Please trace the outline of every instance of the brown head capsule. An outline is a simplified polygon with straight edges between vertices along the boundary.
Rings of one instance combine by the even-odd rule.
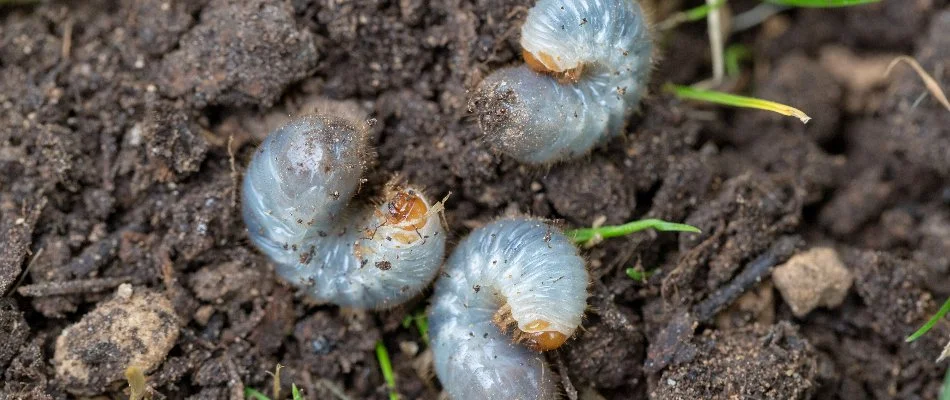
[[[409,189],[405,191],[400,191],[390,198],[387,205],[388,214],[386,217],[386,224],[402,226],[410,230],[420,229],[425,225],[428,212],[428,207],[424,200],[416,194],[414,190]]]
[[[537,72],[553,75],[562,83],[573,82],[577,82],[583,74],[584,68],[582,64],[575,67],[566,69],[560,67],[554,58],[550,55],[544,52],[538,52],[537,56],[527,50],[523,50],[522,53],[525,64],[531,69]]]
[[[513,318],[510,305],[505,304],[494,314],[493,321],[496,326],[503,332],[511,334],[512,341],[523,345],[535,351],[539,352],[552,350],[558,348],[566,342],[570,336],[556,330],[551,329],[551,323],[544,320],[535,320],[526,324],[522,330],[514,318]]]
[[[408,245],[425,238],[418,232],[428,224],[430,213],[430,208],[423,198],[413,189],[396,189],[390,191],[387,200],[376,210],[376,216],[382,221],[382,225],[393,228],[385,239]],[[377,235],[378,227],[372,229],[368,229],[366,233],[369,238]]]

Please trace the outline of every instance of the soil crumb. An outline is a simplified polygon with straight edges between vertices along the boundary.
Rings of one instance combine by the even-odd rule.
[[[56,342],[53,360],[56,368],[56,374],[68,391],[78,395],[92,395],[100,392],[114,382],[122,379],[125,368],[135,366],[146,372],[151,371],[161,363],[174,345],[179,335],[179,322],[170,302],[164,295],[141,289],[127,297],[119,296],[101,303],[78,322],[63,330]]]
[[[178,50],[168,54],[163,61],[160,75],[161,89],[170,97],[188,96],[197,105],[213,104],[234,106],[247,105],[271,106],[290,83],[307,76],[316,65],[318,55],[314,36],[307,30],[298,28],[294,18],[294,10],[288,2],[269,0],[240,1],[236,0],[213,0],[202,13],[201,21],[181,39]]]
[[[570,341],[571,345],[566,347],[566,360],[572,375],[579,379],[574,383],[588,384],[599,389],[611,389],[620,391],[643,382],[642,361],[645,356],[645,341],[641,330],[638,326],[639,317],[629,310],[623,309],[614,304],[609,297],[598,301],[592,308],[597,310],[595,315],[589,316],[582,333]]]
[[[672,367],[661,375],[657,388],[651,392],[651,399],[724,399],[745,398],[768,399],[807,399],[816,387],[817,363],[814,348],[798,333],[797,329],[785,321],[770,327],[757,326],[729,332],[721,331],[710,331],[696,339],[701,350],[696,358],[687,363]]]
[[[841,304],[850,289],[853,278],[849,270],[845,268],[834,248],[822,247],[815,247],[792,257],[785,263],[777,267],[773,272],[773,281],[785,300],[789,305],[796,316],[801,317],[807,314],[818,306],[833,308]]]
[[[27,340],[30,330],[22,313],[11,299],[0,299],[0,370],[4,370],[10,362],[19,351],[22,344]]]

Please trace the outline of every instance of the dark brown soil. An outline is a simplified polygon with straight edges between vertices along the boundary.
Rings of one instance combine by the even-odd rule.
[[[704,230],[701,235],[648,232],[604,242],[585,252],[593,278],[585,328],[561,350],[548,355],[569,397],[625,399],[757,398],[936,399],[947,366],[934,362],[950,336],[946,320],[917,343],[903,342],[950,294],[950,117],[908,66],[898,66],[886,80],[829,55],[846,48],[856,61],[889,60],[896,54],[912,54],[946,91],[950,86],[950,13],[947,0],[888,0],[859,8],[789,10],[729,39],[749,46],[755,56],[729,88],[797,106],[816,118],[810,125],[758,111],[717,108],[679,101],[659,89],[667,82],[687,84],[707,78],[710,66],[704,25],[697,22],[661,34],[651,93],[629,123],[627,134],[577,161],[541,168],[527,167],[491,152],[468,112],[469,90],[495,68],[519,62],[518,29],[533,1],[231,0],[92,0],[0,7],[0,293],[0,399],[64,398],[75,392],[126,398],[122,361],[147,352],[150,340],[114,342],[109,320],[95,309],[121,300],[128,282],[136,293],[150,291],[169,301],[179,333],[163,362],[145,371],[150,389],[168,399],[241,398],[246,386],[270,393],[277,363],[285,396],[294,382],[312,399],[389,397],[373,348],[379,339],[389,348],[401,397],[437,399],[441,390],[423,337],[403,320],[426,309],[425,297],[386,312],[358,312],[314,304],[277,278],[268,262],[249,245],[239,211],[238,183],[257,143],[288,116],[319,110],[327,99],[351,102],[372,117],[376,160],[359,197],[372,198],[375,188],[397,175],[439,199],[451,193],[445,208],[453,243],[473,228],[505,214],[526,213],[556,220],[567,228],[650,217],[691,223]],[[844,304],[796,318],[768,278],[771,268],[798,250],[815,246],[836,248],[855,280]],[[82,361],[81,382],[57,372],[56,341],[66,327],[87,325],[87,334],[70,336],[69,356]],[[628,266],[657,272],[644,283],[632,280],[623,273]],[[731,0],[736,13],[751,9],[758,1]],[[650,1],[658,19],[673,2]]]

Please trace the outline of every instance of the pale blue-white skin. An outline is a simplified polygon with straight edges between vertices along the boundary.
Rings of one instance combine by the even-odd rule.
[[[547,330],[556,330],[569,338],[580,324],[586,305],[588,276],[584,262],[573,243],[556,229],[538,220],[520,218],[497,221],[474,231],[460,243],[449,259],[436,285],[428,320],[435,370],[444,388],[453,399],[553,399],[557,394],[553,375],[542,354],[515,343],[491,322],[494,315],[505,303],[510,307],[512,316],[522,331],[529,331],[525,325],[538,320],[549,321],[551,325]]]
[[[429,215],[422,229],[384,224],[388,203],[358,211],[346,205],[358,189],[367,154],[367,133],[343,120],[320,117],[303,117],[272,132],[259,147],[247,170],[243,185],[243,215],[252,242],[275,263],[278,274],[298,286],[304,288],[317,300],[355,308],[388,308],[399,304],[418,294],[435,276],[443,259],[445,244],[444,233],[437,214]],[[409,231],[419,239],[408,244],[392,239],[393,235]]]
[[[521,46],[533,55],[547,54],[555,61],[558,72],[582,68],[579,80],[573,83],[568,79],[534,71],[525,65],[500,69],[489,76],[480,84],[477,98],[485,109],[479,111],[481,128],[494,148],[522,162],[540,164],[579,157],[622,131],[626,120],[646,90],[652,49],[652,43],[640,5],[633,0],[540,0],[529,12],[522,29]]]

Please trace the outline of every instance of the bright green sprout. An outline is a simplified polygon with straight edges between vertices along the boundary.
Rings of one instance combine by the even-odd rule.
[[[244,392],[245,398],[250,398],[256,400],[271,400],[268,396],[257,390],[252,388],[246,387]],[[294,384],[292,384],[292,400],[303,400],[303,397],[298,387]]]
[[[389,400],[399,400],[399,396],[396,391],[395,378],[388,352],[388,351],[382,341],[377,341],[375,350],[384,379],[389,389]]]
[[[752,54],[751,50],[746,46],[741,44],[736,44],[728,47],[724,52],[724,59],[726,74],[731,77],[735,77],[739,75],[741,71],[740,63],[751,58]]]
[[[631,278],[639,282],[644,282],[656,273],[657,269],[646,271],[640,269],[634,268],[627,268],[625,272]]]
[[[855,6],[876,3],[880,2],[882,0],[764,0],[768,3],[795,7],[812,8],[829,8]]]
[[[420,335],[425,343],[428,344],[429,339],[428,336],[428,324],[426,315],[422,312],[418,312],[412,315],[408,315],[403,319],[402,324],[403,328],[409,328],[409,326],[414,324]]]
[[[273,373],[267,372],[274,377],[273,382],[273,388],[274,398],[278,400],[280,399],[280,380],[279,376],[282,365],[277,364]],[[257,400],[271,400],[271,398],[257,390],[246,386],[244,392],[245,397]],[[299,390],[296,385],[292,382],[292,392],[293,400],[302,400],[303,398]]]
[[[924,325],[911,335],[904,340],[907,342],[912,342],[916,340],[925,334],[949,312],[950,312],[950,298],[948,298],[936,314],[931,317]]]
[[[669,91],[673,92],[676,96],[683,99],[703,101],[719,104],[744,108],[749,108],[765,110],[775,112],[783,115],[795,117],[806,123],[812,119],[809,116],[800,110],[783,104],[755,98],[708,90],[702,90],[687,86],[668,84],[664,87]]]
[[[245,398],[249,398],[257,400],[271,400],[270,398],[259,391],[255,389],[249,387],[245,387],[244,394]]]
[[[295,384],[292,384],[292,396],[293,400],[303,400],[303,396],[298,388]]]
[[[575,243],[582,244],[586,244],[596,239],[603,239],[623,236],[638,232],[647,229],[654,229],[658,231],[673,231],[697,233],[702,233],[699,229],[690,225],[670,222],[657,219],[643,219],[620,225],[591,228],[577,229],[566,232],[566,235],[572,239]]]

